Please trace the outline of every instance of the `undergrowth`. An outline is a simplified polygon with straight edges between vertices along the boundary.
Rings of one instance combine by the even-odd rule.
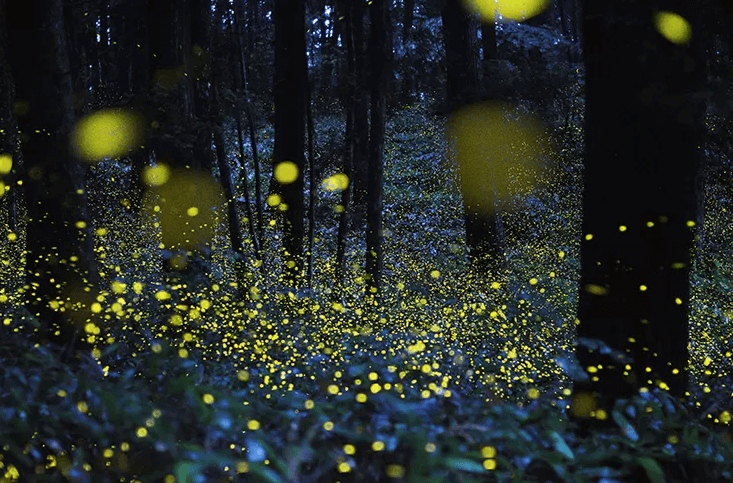
[[[686,405],[658,392],[642,392],[632,400],[619,400],[604,429],[588,434],[569,415],[572,382],[584,376],[572,359],[578,268],[579,158],[564,155],[548,186],[514,202],[517,209],[504,215],[509,271],[504,278],[469,277],[459,195],[441,137],[443,126],[419,106],[395,114],[388,127],[385,198],[385,289],[378,309],[364,304],[363,245],[357,225],[348,240],[346,297],[335,301],[332,285],[337,196],[319,195],[314,287],[295,291],[260,273],[253,257],[247,260],[246,287],[236,285],[235,259],[222,224],[215,234],[210,256],[197,259],[186,273],[163,272],[153,218],[132,220],[120,200],[125,194],[114,187],[125,171],[121,163],[98,164],[90,182],[90,199],[97,209],[97,250],[106,286],[100,295],[108,325],[95,340],[96,349],[67,365],[51,349],[29,343],[35,320],[22,308],[18,274],[24,235],[2,241],[4,286],[0,295],[4,339],[0,340],[0,481],[143,482],[443,482],[711,482],[731,480],[733,449],[730,434],[730,352],[724,340],[728,271],[719,261],[695,274],[690,371],[694,377]],[[334,159],[336,118],[323,117],[317,123],[317,148],[323,159],[316,171],[329,175],[339,164]],[[267,228],[268,247],[277,247],[277,227]],[[271,248],[267,267],[279,262]],[[271,140],[264,131],[263,153]]]

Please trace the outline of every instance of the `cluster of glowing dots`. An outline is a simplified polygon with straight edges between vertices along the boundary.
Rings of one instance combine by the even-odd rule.
[[[2,154],[0,157],[0,175],[5,175],[11,172],[12,166],[12,157],[7,154]],[[8,188],[2,180],[0,180],[0,197],[2,197]]]
[[[292,184],[297,180],[300,173],[297,165],[291,161],[284,161],[275,165],[274,172],[274,177],[277,182],[282,185]],[[325,190],[330,192],[337,191],[343,191],[349,186],[349,177],[342,173],[337,173],[324,179],[321,183],[321,187]],[[280,200],[274,198],[267,203],[271,206],[277,206]]]

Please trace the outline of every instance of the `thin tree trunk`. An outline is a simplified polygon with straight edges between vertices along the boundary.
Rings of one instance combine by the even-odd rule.
[[[328,4],[324,1],[320,6],[320,37],[321,47],[320,51],[321,63],[321,72],[319,88],[316,94],[321,102],[327,99],[333,88],[334,56],[333,43],[328,31],[332,31],[331,35],[336,35],[333,30],[334,14],[334,10],[332,7],[330,15],[326,15],[325,8]],[[331,26],[326,26],[326,20],[331,22]]]
[[[356,101],[354,123],[354,147],[352,167],[353,200],[355,210],[354,214],[364,206],[366,200],[368,160],[369,154],[369,119],[368,114],[369,102],[368,95],[369,86],[367,72],[366,30],[364,18],[364,8],[360,2],[351,2],[353,24],[352,22],[352,35],[354,47],[356,78],[356,88],[354,92],[354,97]],[[360,226],[363,219],[359,218]]]
[[[235,269],[239,292],[243,295],[247,293],[244,283],[244,267],[245,253],[234,189],[231,171],[224,147],[223,127],[218,123],[214,131],[214,141],[217,158],[217,162],[220,174],[220,179],[226,195],[227,211],[227,218],[231,243],[233,249],[238,256],[238,258],[235,263]],[[219,106],[218,94],[214,82],[216,81],[212,75],[212,86],[213,102],[215,106]]]
[[[340,216],[337,237],[337,245],[335,267],[335,286],[333,294],[334,300],[343,303],[343,287],[345,275],[345,262],[346,244],[349,227],[349,215],[351,207],[352,179],[352,168],[354,148],[354,122],[356,102],[354,96],[356,78],[354,45],[352,31],[352,19],[350,9],[346,17],[343,34],[345,38],[348,72],[346,76],[346,121],[344,141],[343,167],[342,172],[347,176],[348,184],[341,194],[341,206],[342,210]]]
[[[241,119],[237,114],[236,118],[236,122],[238,145],[239,155],[241,162],[241,167],[242,173],[241,177],[244,181],[243,186],[245,202],[245,210],[247,217],[250,234],[256,254],[259,256],[261,250],[254,224],[255,222],[250,200],[249,189],[246,182],[248,177],[244,154],[243,133]],[[260,266],[261,270],[263,267],[261,264]]]
[[[371,103],[370,148],[368,167],[367,208],[366,263],[368,294],[374,296],[374,301],[378,303],[381,284],[383,262],[382,243],[383,186],[384,172],[385,114],[386,109],[385,92],[389,67],[386,38],[386,0],[376,0],[370,5],[371,29]]]
[[[248,85],[249,79],[246,59],[243,47],[242,35],[243,21],[244,16],[243,5],[240,1],[235,4],[235,13],[234,17],[235,27],[235,34],[237,42],[238,52],[238,61],[241,77],[237,76],[241,81],[245,104],[244,112],[247,118],[249,137],[251,147],[255,181],[255,197],[254,201],[256,210],[257,220],[257,228],[253,232],[253,240],[256,240],[256,246],[258,251],[257,255],[260,262],[260,266],[263,271],[265,266],[264,255],[264,231],[262,196],[262,188],[259,159],[255,126],[249,94],[249,89]],[[246,170],[243,183],[246,187],[248,181],[246,175]],[[244,157],[242,157],[242,162],[244,167]]]
[[[91,67],[91,77],[89,82],[92,92],[96,95],[98,91],[100,80],[100,48],[99,43],[97,40],[97,27],[96,25],[97,15],[92,15],[88,17],[92,25],[88,25],[88,32],[86,45],[88,49],[87,51],[88,57],[88,63]]]
[[[0,192],[0,203],[4,202],[8,204],[9,220],[8,230],[17,234],[17,195],[20,188],[17,184],[20,171],[20,154],[17,122],[13,110],[15,99],[15,89],[8,51],[8,39],[4,0],[0,4],[0,91],[3,95],[0,99],[0,119],[4,119],[4,127],[1,138],[0,151],[3,155],[10,155],[12,159],[12,166],[10,172],[2,175],[2,179],[10,191]]]
[[[491,63],[490,61],[497,58],[496,27],[496,22],[490,20],[481,24],[482,44],[482,62],[483,84],[484,86],[489,85],[491,74],[490,69]],[[492,93],[486,93],[490,95]]]
[[[188,12],[190,31],[189,51],[185,54],[188,65],[190,86],[193,91],[192,127],[195,131],[191,134],[194,140],[192,166],[207,173],[211,173],[212,164],[211,137],[207,129],[196,129],[197,121],[207,120],[210,110],[209,103],[213,94],[214,83],[209,87],[206,81],[210,68],[210,36],[209,27],[212,22],[211,15],[211,0],[188,0]]]
[[[413,56],[411,51],[410,44],[412,36],[412,25],[414,17],[415,0],[404,0],[402,40],[405,51],[403,74],[402,91],[401,96],[403,104],[408,105],[411,103],[413,95],[415,91],[414,79],[412,61]]]
[[[314,255],[315,225],[315,205],[317,182],[315,178],[314,141],[314,129],[311,96],[311,87],[309,83],[306,93],[306,108],[308,139],[307,151],[308,155],[309,171],[309,218],[308,241],[308,253],[307,284],[308,288],[312,288]]]
[[[261,249],[255,227],[255,221],[252,209],[248,184],[248,177],[244,151],[243,131],[241,119],[241,114],[238,110],[235,115],[239,155],[242,173],[240,179],[243,179],[243,186],[245,202],[245,210],[251,239],[257,256],[259,257]],[[235,92],[244,93],[242,85],[244,80],[238,74],[241,72],[236,72],[234,76],[234,86]],[[229,26],[231,31],[237,35],[235,20],[231,20]],[[237,52],[236,57],[241,60],[241,52]],[[260,270],[264,272],[264,267],[260,263]]]
[[[99,60],[100,86],[106,93],[108,84],[110,80],[109,70],[110,66],[109,47],[108,39],[109,22],[108,7],[106,2],[102,2],[100,6],[100,11],[99,48]]]

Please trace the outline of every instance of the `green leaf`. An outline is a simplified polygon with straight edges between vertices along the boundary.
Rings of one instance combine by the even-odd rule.
[[[475,473],[484,473],[485,471],[482,465],[475,461],[469,459],[453,457],[448,457],[444,459],[444,464],[447,468],[460,471]]]
[[[656,460],[650,457],[644,456],[637,458],[637,462],[642,466],[645,471],[647,476],[652,483],[664,483],[665,480],[663,471],[659,464],[658,464]]]
[[[572,353],[567,355],[558,355],[554,356],[554,360],[574,382],[587,382],[590,380],[589,376],[579,363],[576,357]]]
[[[250,462],[259,462],[264,461],[267,457],[267,452],[265,448],[259,440],[248,438],[246,442],[248,458]]]
[[[630,440],[634,442],[639,441],[639,436],[635,429],[623,415],[617,410],[612,410],[612,416],[614,420],[622,430],[625,436]]]
[[[187,461],[183,461],[176,464],[174,471],[176,477],[176,481],[182,483],[194,483],[196,477],[202,469],[202,465],[200,463],[196,463]]]
[[[278,474],[270,468],[261,464],[251,464],[249,470],[250,474],[256,475],[261,479],[267,482],[272,483],[281,483],[284,481],[279,474]]]
[[[550,434],[550,438],[553,444],[554,449],[565,457],[570,460],[574,460],[575,457],[572,451],[559,433],[553,430]]]

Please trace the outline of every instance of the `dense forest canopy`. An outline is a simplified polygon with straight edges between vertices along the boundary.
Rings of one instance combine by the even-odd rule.
[[[731,435],[731,216],[732,10],[725,1],[431,0],[0,0],[0,482],[227,481],[312,482],[325,481],[729,481],[733,472]]]

